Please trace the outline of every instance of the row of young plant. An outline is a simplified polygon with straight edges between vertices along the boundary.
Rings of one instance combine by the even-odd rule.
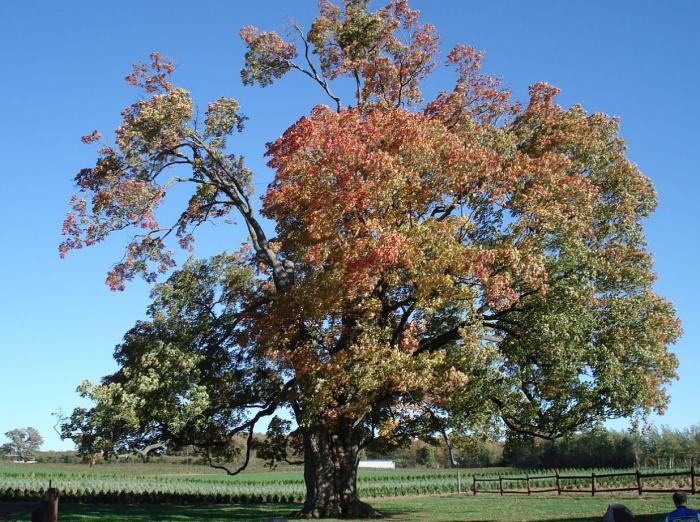
[[[147,477],[141,478],[121,476],[112,477],[91,475],[86,477],[36,474],[32,476],[0,475],[0,499],[37,499],[43,495],[50,478],[59,490],[64,501],[94,502],[99,503],[116,501],[134,503],[203,503],[288,502],[302,500],[305,492],[303,481],[290,479],[249,481],[240,480],[196,481],[181,477]],[[364,477],[358,480],[358,487],[361,495],[366,497],[453,493],[458,492],[458,477],[456,472],[446,473]],[[559,470],[562,490],[590,490],[591,484],[590,474],[631,473],[635,470],[593,469],[588,468]],[[673,477],[643,478],[643,484],[645,488],[664,487],[687,487],[690,477]],[[628,487],[636,487],[636,476],[597,477],[597,489]],[[535,478],[555,475],[554,469],[531,472],[530,488],[535,489],[556,488],[555,478]],[[500,474],[503,479],[503,488],[507,490],[525,490],[527,482],[523,480],[514,480],[526,476],[525,471],[505,471]],[[498,482],[485,482],[477,481],[477,491],[498,490]],[[461,472],[462,491],[468,491],[472,485],[470,474]],[[582,477],[573,479],[569,476]]]
[[[246,479],[245,475],[229,476],[222,474],[182,475],[129,474],[121,473],[98,473],[92,472],[55,470],[32,470],[0,467],[0,477],[7,476],[22,478],[85,480],[100,478],[115,480],[133,479],[147,480],[156,478],[164,482],[175,482],[192,481],[212,483],[230,483],[234,481],[239,484],[258,484],[262,482],[274,484],[292,484],[302,482],[304,477],[300,471],[297,476],[290,477],[286,472],[284,477],[274,478],[275,473],[269,473],[264,480],[258,478]],[[415,472],[387,471],[382,474],[358,475],[358,482],[413,481],[427,479],[441,480],[450,479],[456,476],[456,470],[451,469],[437,471],[433,470],[422,472]]]
[[[210,503],[281,502],[285,503],[303,499],[305,488],[303,482],[278,484],[262,481],[255,483],[231,483],[165,482],[157,479],[139,480],[131,479],[113,480],[92,477],[81,480],[52,478],[54,487],[58,487],[63,501],[95,502],[99,503],[116,501],[134,503]],[[410,480],[358,481],[358,487],[361,495],[367,497],[448,493],[457,491],[457,475],[437,478]],[[0,477],[0,499],[37,499],[42,497],[48,484],[47,480],[39,478]]]
[[[96,480],[106,480],[112,482],[128,482],[136,480],[140,482],[150,481],[165,484],[173,484],[197,482],[201,483],[230,485],[234,483],[242,487],[248,486],[257,487],[262,484],[269,485],[276,485],[299,484],[303,483],[303,477],[300,473],[297,477],[287,478],[246,479],[238,477],[230,477],[225,475],[181,476],[128,475],[120,474],[95,474],[60,472],[56,473],[50,472],[24,472],[8,474],[0,473],[0,479],[10,477],[14,480],[26,479],[39,480],[87,481]],[[358,483],[374,484],[379,483],[384,484],[397,482],[425,482],[438,483],[446,481],[452,482],[456,480],[456,473],[453,469],[451,472],[410,474],[395,474],[362,476],[358,477]]]
[[[96,492],[78,489],[60,493],[61,502],[92,504],[109,504],[113,503],[126,504],[204,504],[231,503],[235,504],[290,503],[303,501],[303,495],[255,494],[239,494],[206,492],[198,493],[171,493],[163,491],[123,491],[109,490]],[[44,490],[17,489],[8,488],[4,490],[0,488],[0,501],[27,500],[39,500],[44,494]]]

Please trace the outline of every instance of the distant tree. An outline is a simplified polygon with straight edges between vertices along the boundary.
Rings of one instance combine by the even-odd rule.
[[[32,426],[25,428],[19,428],[8,431],[4,435],[11,441],[2,445],[2,450],[9,457],[15,457],[25,462],[34,459],[34,453],[40,449],[44,441],[38,430]]]
[[[473,467],[485,467],[501,465],[503,462],[503,444],[492,440],[478,440],[473,444],[457,448],[454,452],[455,456],[455,465],[458,467],[468,468]],[[446,465],[449,465],[449,454],[445,451],[445,457]]]
[[[437,460],[436,456],[435,447],[431,445],[427,444],[419,450],[418,461],[420,464],[430,468],[434,468],[437,467]]]

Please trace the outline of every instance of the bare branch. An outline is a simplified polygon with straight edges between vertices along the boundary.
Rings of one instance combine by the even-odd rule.
[[[338,111],[339,113],[342,107],[340,98],[333,94],[331,91],[326,78],[321,74],[319,74],[310,57],[310,48],[309,43],[300,27],[296,24],[294,24],[294,28],[298,33],[304,45],[305,51],[305,58],[310,70],[305,69],[299,66],[290,60],[287,61],[289,66],[303,73],[311,78],[318,83],[330,98],[335,101],[337,113]]]

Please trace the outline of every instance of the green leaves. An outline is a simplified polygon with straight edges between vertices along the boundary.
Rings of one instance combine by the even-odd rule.
[[[291,61],[297,54],[295,45],[287,42],[275,32],[266,32],[258,33],[257,27],[247,26],[241,29],[239,34],[249,48],[244,57],[245,64],[241,72],[241,79],[244,85],[258,84],[262,87],[269,85],[276,79],[280,78],[292,68]]]
[[[216,101],[209,104],[206,115],[203,138],[213,138],[212,145],[218,148],[224,148],[226,143],[225,138],[235,131],[240,132],[243,130],[243,124],[246,118],[238,113],[240,107],[236,99],[221,97]]]

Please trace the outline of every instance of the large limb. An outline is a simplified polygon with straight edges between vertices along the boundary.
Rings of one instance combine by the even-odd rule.
[[[222,464],[216,463],[213,459],[210,447],[205,447],[204,451],[208,464],[213,468],[223,470],[229,475],[235,475],[246,469],[249,463],[253,444],[254,427],[261,418],[271,415],[279,406],[284,399],[284,395],[294,384],[294,378],[283,385],[277,396],[270,399],[266,405],[257,412],[254,416],[244,423],[229,431],[228,437],[232,438],[236,435],[247,430],[248,434],[246,440],[246,452],[244,462],[233,470]]]
[[[193,147],[203,150],[211,158],[216,161],[217,169],[203,169],[203,172],[212,183],[227,196],[243,217],[249,233],[253,247],[258,257],[271,267],[275,286],[277,292],[283,292],[293,284],[293,263],[289,261],[282,261],[270,246],[264,230],[255,216],[251,202],[241,182],[236,175],[229,167],[218,152],[211,149],[207,144],[197,137],[191,137]]]

